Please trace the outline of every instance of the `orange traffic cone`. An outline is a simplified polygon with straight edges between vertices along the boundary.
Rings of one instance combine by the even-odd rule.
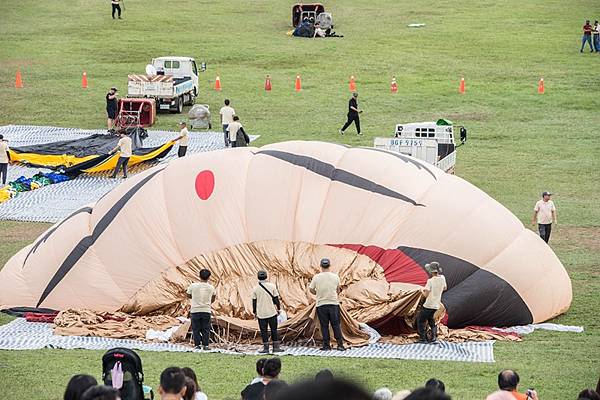
[[[464,77],[461,77],[459,88],[459,93],[464,94],[465,92],[465,81]]]
[[[214,89],[217,91],[221,91],[221,83],[219,75],[216,76],[216,77]]]
[[[17,70],[16,74],[15,83],[15,88],[23,88],[23,85],[22,78],[20,70]]]
[[[544,83],[544,78],[540,78],[538,85],[538,93],[540,94],[544,94],[545,90]]]
[[[266,76],[265,87],[265,91],[271,91],[272,88],[270,75],[268,75]]]
[[[298,75],[296,76],[295,85],[295,91],[297,92],[301,91],[301,80],[300,75]]]
[[[86,89],[88,86],[87,73],[84,71],[82,75],[82,88]]]
[[[391,83],[391,92],[393,93],[397,93],[398,89],[398,88],[395,76],[393,76]]]
[[[355,77],[352,75],[350,78],[349,86],[349,90],[352,92],[355,92],[356,90],[356,86]]]

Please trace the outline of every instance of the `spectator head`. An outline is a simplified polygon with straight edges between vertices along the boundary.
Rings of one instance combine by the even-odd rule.
[[[110,92],[113,94],[117,93],[118,91],[116,87],[111,87]]]
[[[320,265],[322,269],[327,269],[331,266],[330,261],[328,258],[324,258],[320,260]]]
[[[430,378],[425,384],[425,387],[430,387],[428,388],[436,389],[442,392],[445,392],[445,384],[440,380],[434,378]]]
[[[186,125],[187,125],[185,121],[180,121],[179,124],[180,127],[186,127]]]
[[[450,396],[436,389],[426,387],[422,387],[415,390],[409,395],[404,400],[451,400]]]
[[[118,390],[108,386],[99,385],[93,386],[87,389],[84,393],[81,398],[83,400],[120,400],[120,398]]]
[[[371,400],[371,396],[362,388],[353,383],[338,379],[333,379],[328,382],[318,382],[314,380],[307,381],[295,384],[281,391],[275,398],[275,400]]]
[[[207,269],[203,269],[199,271],[199,276],[202,281],[208,281],[211,275],[211,272]]]
[[[515,398],[512,394],[506,391],[500,390],[493,393],[492,393],[486,397],[486,400],[514,400]]]
[[[590,24],[590,20],[586,20],[585,22],[586,24]]]
[[[193,380],[196,386],[196,391],[201,391],[196,374],[193,369],[192,369],[188,367],[183,367],[185,368],[181,368],[183,374],[187,377]]]
[[[408,390],[402,390],[398,392],[397,392],[392,399],[393,400],[404,400],[412,393]]]
[[[183,397],[183,400],[194,400],[196,395],[197,390],[197,386],[193,379],[189,377],[185,376],[185,392]]]
[[[230,101],[229,99],[225,99],[224,102],[225,105],[228,106],[230,105]]]
[[[578,396],[578,400],[600,400],[600,395],[595,391],[591,389],[585,389],[580,392]]]
[[[267,272],[263,270],[259,271],[258,270],[257,277],[259,281],[263,281],[267,279],[268,277]]]
[[[162,396],[167,395],[177,395],[181,397],[185,394],[186,389],[186,385],[185,376],[182,371],[180,367],[168,367],[161,373],[160,378],[159,394]]]
[[[83,393],[89,388],[97,385],[97,382],[95,378],[89,375],[80,374],[78,375],[74,375],[69,381],[66,388],[63,398],[65,400],[81,400]]]
[[[316,382],[325,383],[331,382],[334,378],[334,376],[330,369],[323,369],[318,372],[315,376],[315,380]]]
[[[275,399],[282,390],[288,387],[288,385],[285,381],[275,380],[270,382],[264,387],[263,394],[263,400],[271,400]]]
[[[352,95],[355,99],[356,98],[358,97],[358,93],[357,92],[353,92]]]
[[[392,391],[388,388],[384,387],[384,388],[377,389],[374,393],[372,399],[375,400],[392,400],[393,396],[393,395]]]
[[[509,370],[504,370],[499,373],[498,378],[498,385],[500,390],[509,391],[516,391],[520,380],[519,375],[515,371]]]
[[[274,357],[266,360],[263,369],[263,376],[268,378],[272,378],[274,379],[278,377],[281,371],[281,367],[282,367],[280,358],[276,357]]]
[[[263,376],[263,372],[264,366],[267,360],[266,358],[262,358],[256,361],[256,371],[259,376]]]
[[[239,121],[239,117],[236,115],[233,116],[233,121]]]

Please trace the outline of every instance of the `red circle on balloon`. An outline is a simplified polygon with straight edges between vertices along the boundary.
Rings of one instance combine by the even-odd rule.
[[[197,194],[199,198],[203,200],[207,200],[212,194],[214,190],[215,178],[213,172],[209,170],[202,170],[197,176],[195,182],[195,189]]]

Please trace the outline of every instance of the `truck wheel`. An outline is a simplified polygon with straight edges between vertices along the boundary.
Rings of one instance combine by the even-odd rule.
[[[177,104],[176,102],[177,112],[178,114],[182,113],[183,109],[184,100],[183,96],[180,96],[178,99]]]

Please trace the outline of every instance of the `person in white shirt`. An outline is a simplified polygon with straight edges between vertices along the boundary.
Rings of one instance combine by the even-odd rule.
[[[533,226],[537,223],[540,237],[548,244],[549,241],[553,222],[557,224],[557,215],[555,205],[551,199],[552,193],[545,191],[542,194],[542,199],[537,202],[534,207],[534,212],[532,222]]]
[[[204,350],[209,350],[209,340],[211,328],[211,303],[216,299],[215,289],[208,281],[211,275],[210,271],[206,269],[201,269],[199,275],[201,282],[192,283],[187,290],[188,298],[191,298],[191,309],[190,309],[193,340],[196,348],[201,348]]]
[[[441,300],[442,294],[447,288],[445,277],[440,274],[442,268],[438,262],[432,262],[425,265],[425,269],[431,273],[431,278],[428,279],[426,285],[421,291],[423,295],[426,299],[422,307],[417,316],[416,322],[419,339],[418,343],[430,343],[427,338],[426,331],[426,324],[430,325],[432,332],[432,336],[431,343],[437,343],[437,328],[434,317],[435,312],[442,306]]]
[[[340,280],[338,275],[329,271],[330,265],[330,260],[325,258],[321,260],[321,272],[314,276],[309,286],[309,291],[316,296],[316,309],[320,324],[323,341],[322,351],[331,350],[330,343],[329,325],[331,324],[337,344],[337,351],[345,351],[344,342],[340,324],[340,311],[338,295]]]
[[[187,125],[185,121],[181,121],[179,124],[180,130],[180,136],[174,140],[179,142],[178,155],[180,158],[186,156],[189,140],[189,132],[187,128]]]
[[[263,350],[258,352],[264,354],[269,353],[269,327],[271,331],[271,337],[273,345],[273,352],[281,352],[280,344],[278,336],[278,322],[277,317],[281,309],[281,305],[277,288],[274,283],[267,282],[267,272],[263,270],[257,272],[258,284],[253,290],[252,299],[253,313],[258,321],[263,344]]]
[[[121,137],[116,146],[110,153],[113,153],[119,150],[120,154],[117,164],[111,178],[115,178],[122,166],[123,169],[123,178],[127,178],[127,167],[129,159],[132,155],[132,139],[124,132],[119,134]]]
[[[8,171],[9,155],[9,149],[8,142],[4,139],[3,135],[0,135],[0,177],[2,185],[6,185]]]
[[[224,134],[225,147],[230,147],[230,142],[228,132],[228,128],[229,124],[233,122],[233,118],[235,114],[235,110],[230,106],[230,100],[225,98],[224,103],[225,104],[220,110],[220,116]]]
[[[234,116],[232,122],[228,126],[228,131],[230,144],[232,148],[238,147],[242,147],[246,146],[250,141],[250,139],[247,134],[246,134],[238,116]]]

